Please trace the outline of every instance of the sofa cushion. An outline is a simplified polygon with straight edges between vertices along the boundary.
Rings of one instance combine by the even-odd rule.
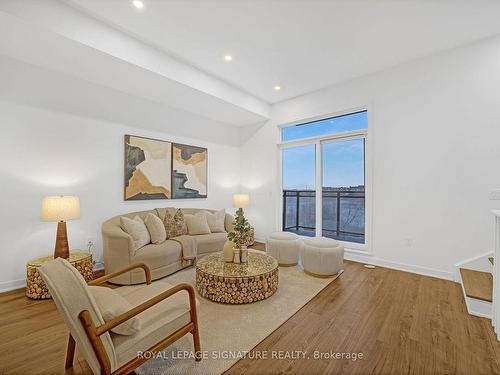
[[[88,286],[89,290],[94,298],[105,321],[108,322],[120,315],[130,310],[132,307],[129,302],[114,290],[106,287],[94,286]],[[117,334],[124,335],[134,335],[140,330],[141,326],[140,319],[136,316],[113,328],[111,331]]]
[[[156,244],[160,244],[166,240],[166,232],[165,227],[163,223],[157,215],[149,213],[145,217],[144,222],[149,232],[151,240],[151,243]]]
[[[129,234],[133,238],[134,247],[132,250],[136,251],[138,249],[150,243],[150,236],[146,226],[142,219],[138,216],[135,216],[133,219],[123,216],[120,219],[120,224],[123,230]]]
[[[223,209],[218,211],[211,213],[213,212],[204,211],[206,214],[207,222],[210,229],[211,233],[219,233],[226,232],[225,227],[225,209]]]
[[[165,217],[163,221],[164,225],[166,231],[167,239],[187,234],[188,232],[185,220],[184,215],[180,209],[178,209],[173,213],[174,211],[167,209],[165,212]]]
[[[182,258],[182,249],[180,243],[173,240],[167,240],[160,244],[149,244],[136,251],[133,262],[144,262],[151,270],[158,268],[167,266],[178,261]]]
[[[222,251],[225,243],[227,239],[227,233],[213,233],[209,234],[199,235],[193,236],[197,244],[197,248],[198,254],[202,254],[210,252],[218,251]]]
[[[195,214],[188,214],[184,215],[185,220],[187,225],[189,235],[196,235],[209,234],[211,233],[210,228],[207,221],[207,215],[206,211],[201,211]]]

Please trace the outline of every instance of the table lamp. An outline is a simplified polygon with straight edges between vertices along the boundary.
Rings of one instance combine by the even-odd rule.
[[[233,197],[233,207],[238,209],[238,212],[240,209],[242,214],[243,212],[243,208],[245,208],[249,207],[250,202],[250,198],[248,194],[234,194]]]
[[[54,254],[54,258],[60,257],[65,259],[69,259],[69,248],[67,235],[66,220],[76,219],[80,218],[80,205],[79,198],[75,196],[49,196],[42,199],[41,221],[58,222]]]

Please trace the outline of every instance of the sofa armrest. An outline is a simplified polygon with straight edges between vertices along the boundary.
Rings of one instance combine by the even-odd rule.
[[[235,220],[234,216],[233,216],[230,214],[226,213],[225,218],[225,224],[224,222],[226,232],[228,232],[228,233],[234,230]]]
[[[102,234],[107,237],[117,239],[128,239],[132,240],[132,237],[127,233],[119,226],[114,225],[106,223],[105,222],[102,226]]]
[[[103,250],[105,273],[108,274],[116,272],[131,265],[133,261],[133,241],[132,237],[118,226],[108,223],[104,223],[102,226]],[[120,279],[131,277],[128,275],[121,275]]]

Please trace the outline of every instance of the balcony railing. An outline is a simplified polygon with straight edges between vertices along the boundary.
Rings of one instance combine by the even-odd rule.
[[[360,187],[355,187],[351,188],[327,188],[322,191],[322,236],[350,242],[364,243],[365,237],[365,191]],[[313,190],[283,190],[283,231],[289,231],[308,236],[314,236],[316,228],[316,192]]]

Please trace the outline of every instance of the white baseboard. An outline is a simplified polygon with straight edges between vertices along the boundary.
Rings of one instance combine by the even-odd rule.
[[[359,252],[351,252],[346,250],[344,258],[348,260],[384,267],[417,274],[453,281],[454,277],[453,272],[444,271],[420,266],[394,262],[382,259],[372,256],[368,254],[362,254]]]
[[[93,264],[93,271],[99,271],[104,270],[104,262],[102,261],[94,261]]]
[[[26,279],[21,279],[17,280],[0,282],[0,293],[6,292],[18,289],[24,288],[26,285]]]

